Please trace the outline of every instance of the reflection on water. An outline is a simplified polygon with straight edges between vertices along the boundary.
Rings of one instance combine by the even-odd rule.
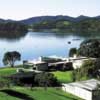
[[[30,32],[31,37],[32,36],[36,35],[34,36],[38,36],[41,37],[39,36],[44,37],[48,36],[46,37],[50,36],[54,36],[58,38],[66,38],[66,36],[76,36],[80,38],[81,37],[86,39],[91,38],[100,38],[100,32],[94,32],[90,33],[88,32],[84,32],[70,33],[51,33],[47,32],[49,33],[39,32],[34,32],[34,35],[33,32]],[[31,33],[32,33],[32,34],[31,35]]]
[[[5,35],[0,35],[0,66],[3,66],[2,61],[3,56],[5,52],[10,51],[11,51],[15,50],[20,52],[22,56],[22,60],[38,58],[40,56],[47,56],[54,55],[68,57],[68,53],[70,48],[74,47],[78,48],[81,42],[85,39],[89,38],[100,37],[99,35],[95,34],[90,34],[92,35],[85,34],[85,35],[83,34],[81,35],[77,33],[77,35],[72,33],[63,33],[65,34],[59,33],[60,34],[56,33],[49,33],[37,32],[39,33],[35,32],[28,32],[27,34],[25,33],[26,34],[21,34],[13,35],[13,36],[9,34]],[[68,44],[69,40],[72,43]]]
[[[5,32],[1,33],[0,31],[0,40],[10,41],[8,42],[12,41],[11,42],[20,40],[21,38],[25,37],[27,33],[18,32],[14,33],[3,33]]]

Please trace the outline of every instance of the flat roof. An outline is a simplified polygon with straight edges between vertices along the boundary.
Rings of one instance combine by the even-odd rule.
[[[34,61],[28,61],[28,63],[35,64],[43,64],[47,62],[42,61],[36,61],[32,60]]]
[[[68,59],[73,60],[87,60],[92,59],[90,60],[95,60],[97,58],[93,58],[89,57],[91,58],[85,57],[77,57],[75,58],[73,57]]]
[[[50,63],[49,62],[49,66],[62,64],[67,64],[72,62],[62,61],[58,61],[60,62]]]
[[[98,84],[100,84],[100,81],[95,79],[89,79],[91,80],[77,82],[66,84],[64,84],[64,86],[69,85],[71,86],[83,88],[91,91],[96,89]]]

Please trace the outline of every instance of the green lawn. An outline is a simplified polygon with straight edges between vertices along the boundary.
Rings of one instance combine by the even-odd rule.
[[[65,83],[72,82],[73,78],[72,80],[72,71],[67,71],[63,72],[59,71],[54,71],[56,72],[50,72],[53,73],[55,75],[60,82]],[[0,68],[0,77],[3,76],[8,76],[16,73],[16,68],[12,68],[9,67],[5,68]]]
[[[50,72],[54,74],[61,83],[68,83],[73,81],[72,76],[72,71],[67,71],[63,72],[59,71],[54,71],[56,72]],[[12,68],[9,67],[5,68],[0,68],[0,78],[3,76],[8,76],[16,73],[16,68]]]
[[[9,68],[0,68],[0,76],[6,76],[11,75],[16,73],[16,68],[12,68],[8,67]]]
[[[9,76],[16,73],[16,68],[12,68],[8,67],[6,68],[0,68],[0,82],[7,82],[7,79],[3,78]]]
[[[0,93],[0,100],[82,100],[68,93],[63,92],[62,90],[58,90],[54,88],[48,88],[48,90],[46,91],[42,88],[35,88],[34,90],[34,87],[32,92],[31,90],[21,87],[15,87],[9,90],[15,93],[11,94],[9,94],[1,90]],[[72,72],[70,71],[63,72],[57,71],[56,72],[52,72],[57,78],[60,82],[72,82],[72,76],[71,78]],[[1,76],[8,76],[16,73],[16,68],[0,68],[0,81],[1,79],[2,81]],[[21,98],[21,96],[15,96],[16,92],[18,92],[16,93],[22,95],[23,98],[24,96],[28,98],[29,99]]]
[[[15,97],[7,95],[6,93],[0,92],[0,100],[22,100],[20,99],[19,99]]]
[[[48,88],[46,92],[46,90],[43,89],[45,88],[33,88],[33,90],[31,90],[24,88],[20,87],[16,87],[12,89],[15,93],[16,92],[15,94],[13,93],[8,95],[7,93],[0,91],[0,100],[83,100],[70,94],[66,93],[63,91],[59,89],[52,88]],[[19,94],[20,94],[20,95],[16,97],[15,95],[16,94],[16,95]],[[23,98],[25,97],[28,99]]]
[[[73,81],[72,76],[72,71],[66,71],[64,72],[58,71],[54,72],[52,72],[57,78],[60,82],[64,83],[68,83]]]

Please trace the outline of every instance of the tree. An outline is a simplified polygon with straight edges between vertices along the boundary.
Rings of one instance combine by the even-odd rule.
[[[69,56],[71,57],[75,54],[77,54],[77,49],[75,48],[71,48],[69,52]]]
[[[84,61],[84,63],[82,64],[81,71],[82,69],[82,74],[89,77],[93,77],[95,72],[96,72],[96,60],[90,60],[92,59]]]
[[[90,40],[86,40],[82,42],[79,49],[78,50],[78,54],[82,56],[90,57],[99,58],[100,56],[100,40],[98,39],[88,39]]]
[[[28,26],[24,24],[17,22],[7,22],[3,23],[0,23],[0,33],[5,34],[6,33],[10,34],[8,33],[12,33],[13,36],[13,33],[16,34],[20,32],[23,32],[21,33],[29,31],[27,29]]]
[[[56,86],[60,85],[59,84],[59,82],[58,82],[56,77],[51,73],[45,72],[38,74],[35,76],[35,80],[39,86],[41,86],[45,88],[46,91],[47,87]]]
[[[33,86],[34,88],[35,84],[35,83],[34,79],[36,74],[35,72],[20,72],[15,74],[14,74],[8,77],[11,81],[12,79],[12,83],[14,83],[16,85],[25,86],[30,87],[31,91]]]
[[[84,61],[81,67],[75,70],[74,71],[75,79],[77,80],[81,80],[79,79],[86,78],[84,79],[89,78],[100,78],[100,75],[98,71],[100,68],[100,59],[90,59],[85,61]]]
[[[14,67],[14,65],[16,61],[20,61],[21,57],[21,54],[20,53],[16,51],[11,51],[13,52],[7,52],[4,54],[3,61],[4,65],[11,65],[9,66]]]

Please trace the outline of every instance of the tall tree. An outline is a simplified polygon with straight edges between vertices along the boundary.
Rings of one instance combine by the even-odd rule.
[[[98,39],[88,39],[90,40],[85,40],[85,41],[81,43],[80,48],[78,50],[78,54],[82,56],[90,57],[99,58],[100,56],[100,40]]]
[[[13,52],[7,52],[4,54],[3,61],[4,65],[11,65],[9,66],[14,67],[14,65],[16,61],[20,61],[21,57],[21,54],[20,53],[16,51],[11,51]]]
[[[75,55],[73,54],[77,54],[77,49],[75,48],[71,48],[69,52],[69,57],[71,57]]]

